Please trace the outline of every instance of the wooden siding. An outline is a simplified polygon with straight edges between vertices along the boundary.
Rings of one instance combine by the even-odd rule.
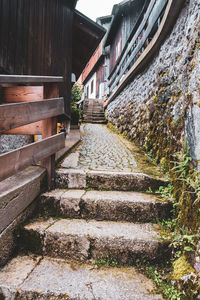
[[[153,56],[154,56],[173,27],[175,21],[184,3],[184,0],[177,1],[169,0],[160,0],[158,3],[158,0],[151,0],[151,1],[147,10],[156,3],[158,8],[155,11],[151,9],[148,13],[153,12],[155,23],[158,18],[160,13],[161,13],[162,20],[161,21],[157,31],[154,35],[152,39],[146,47],[143,52],[128,71],[123,78],[119,83],[117,87],[112,93],[108,99],[106,103],[105,107],[115,99],[115,98],[125,87],[138,73],[143,71],[152,60]],[[154,28],[154,23],[150,23],[145,32],[144,36],[141,40],[141,42],[144,42],[148,36],[149,32],[151,33],[152,25]],[[143,30],[146,23],[148,19],[149,15],[147,12],[144,19],[141,23],[137,31]],[[122,55],[126,55],[126,52],[130,50],[134,41],[134,36],[133,39],[129,45],[128,45],[126,50]],[[163,7],[167,4],[164,11],[164,15],[162,15],[162,5]],[[128,60],[125,67],[129,66],[130,62]],[[118,77],[118,81],[120,75],[122,75],[123,69]],[[121,65],[122,61],[121,61],[117,68]],[[130,60],[131,57],[127,58]],[[159,23],[157,20],[157,25]],[[135,35],[137,36],[137,32]]]
[[[84,70],[82,73],[82,79],[81,77],[83,84],[94,67],[95,65],[98,61],[102,53],[102,42],[101,42],[96,50],[93,54]]]
[[[104,61],[103,59],[97,70],[96,75],[96,98],[99,98],[100,92],[100,84],[105,81],[104,74]]]
[[[98,46],[105,33],[106,32],[104,28],[96,23],[89,19],[78,11],[76,9],[74,13],[73,26],[73,35],[72,46],[73,50],[72,57],[73,57],[72,66],[73,73],[75,74],[77,79],[78,79],[90,58],[91,58]]]
[[[116,49],[117,45],[121,40],[122,42],[122,34],[123,20],[121,20],[120,24],[119,22],[119,27],[116,33],[116,35],[111,45],[110,52],[110,71],[112,71],[116,64],[117,59],[116,58]],[[121,46],[120,49],[121,50],[122,50]]]
[[[65,99],[65,112],[70,115],[71,69],[71,65],[72,55],[71,50],[73,10],[66,4],[69,1],[57,0],[0,0],[0,73],[7,74],[50,75],[60,75],[64,77],[64,83],[60,87],[60,93]]]
[[[116,25],[114,21],[114,23],[113,27],[115,27],[116,28],[111,31],[113,32],[111,41],[110,46],[111,47],[110,54],[110,73],[112,73],[112,71],[116,65],[118,60],[116,58],[116,48],[119,41],[120,41],[121,45],[121,53],[127,42],[134,27],[135,26],[140,15],[145,2],[145,0],[138,0],[131,3],[131,2],[127,4],[126,8],[122,9],[123,8],[120,9],[121,13],[121,15],[115,17],[116,19]]]
[[[132,39],[127,43],[120,58],[119,59],[119,63],[117,63],[109,76],[110,82],[109,80],[109,85],[111,92],[119,82],[121,78],[132,66],[140,56],[149,43],[151,41],[157,30],[161,19],[164,13],[167,2],[167,0],[151,0],[147,9],[144,15],[143,11],[143,17],[142,21],[138,27],[136,32]]]

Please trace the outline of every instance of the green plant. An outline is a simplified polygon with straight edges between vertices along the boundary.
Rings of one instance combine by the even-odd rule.
[[[82,116],[82,111],[78,105],[77,106],[77,102],[81,99],[82,93],[82,86],[79,84],[74,84],[73,88],[72,86],[71,99],[72,97],[71,106],[71,121],[72,125],[74,125],[78,124],[79,120]]]
[[[185,180],[187,177],[189,172],[190,166],[190,162],[191,164],[192,159],[190,155],[189,150],[185,148],[184,151],[185,152],[178,152],[172,156],[176,158],[176,161],[172,161],[172,162],[174,165],[174,167],[172,169],[173,172],[178,173],[178,180]]]
[[[182,293],[172,285],[168,284],[166,284],[164,289],[163,292],[164,296],[168,297],[168,299],[173,300],[179,300],[177,299],[181,300],[182,298]]]
[[[74,125],[78,124],[80,116],[81,116],[81,111],[78,106],[76,102],[74,101],[72,101],[71,104],[71,124]]]
[[[177,219],[173,219],[166,221],[162,221],[161,225],[162,227],[160,234],[160,238],[161,238],[165,241],[170,243],[170,245],[169,245],[172,249],[172,253],[174,258],[180,257],[183,253],[195,251],[197,243],[200,237],[200,234],[191,234],[189,231],[187,227],[183,227],[178,230],[177,229]]]
[[[99,266],[106,266],[115,267],[120,265],[118,261],[114,259],[108,257],[104,259],[102,258],[103,259],[94,260],[93,263],[94,265]]]
[[[175,229],[177,225],[177,218],[174,217],[174,218],[166,220],[163,220],[159,223],[162,229],[162,231],[167,232],[173,232]]]
[[[91,191],[92,189],[92,187],[88,184],[86,184],[85,191]]]
[[[75,83],[72,88],[71,93],[71,97],[73,102],[74,101],[76,102],[80,100],[82,96],[82,85],[80,84]]]
[[[153,194],[153,192],[150,186],[146,191],[146,193],[151,194]]]
[[[147,157],[149,161],[150,162],[154,165],[157,165],[156,160],[153,158],[152,151],[153,150],[148,151],[147,156]]]
[[[138,269],[146,275],[153,280],[157,288],[157,292],[163,294],[166,299],[173,300],[182,300],[182,293],[174,286],[169,278],[168,279],[169,275],[171,264],[169,261],[165,261],[163,266],[159,267],[158,266],[147,263],[143,260],[141,262],[138,258],[136,261],[136,265]]]
[[[194,194],[196,199],[195,198],[194,204],[200,203],[200,173],[198,171],[194,171],[194,172],[191,176],[186,178],[186,183],[191,187],[193,191],[190,192],[193,194]]]
[[[172,198],[173,200],[173,187],[172,183],[170,183],[166,186],[160,186],[158,190],[155,191],[156,194],[160,194],[162,198]]]

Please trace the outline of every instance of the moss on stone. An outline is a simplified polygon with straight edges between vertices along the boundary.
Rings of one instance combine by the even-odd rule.
[[[156,165],[151,161],[150,160],[148,155],[140,148],[136,146],[127,134],[122,134],[116,129],[112,123],[108,122],[107,127],[113,132],[118,134],[121,140],[129,149],[133,154],[135,158],[137,164],[140,170],[148,175],[153,176],[159,178],[163,178],[165,177],[163,171]]]
[[[174,196],[178,204],[178,223],[180,227],[184,226],[195,233],[200,223],[199,207],[200,203],[194,205],[195,199],[194,192],[185,181],[187,176],[192,176],[192,169],[189,168],[187,173],[184,178],[180,178],[180,173],[174,170],[174,165],[177,159],[174,155],[179,152],[183,151],[183,142],[185,135],[185,121],[188,109],[192,106],[192,94],[188,92],[185,93],[172,83],[171,86],[160,86],[158,90],[152,97],[154,108],[151,112],[147,112],[144,117],[144,108],[140,107],[139,120],[139,126],[135,128],[134,139],[134,144],[141,146],[148,155],[141,155],[141,150],[133,151],[139,166],[145,172],[150,175],[154,175],[159,176],[160,171],[158,172],[154,163],[152,163],[150,168],[144,158],[148,156],[158,164],[160,164],[161,169],[167,171],[174,187]],[[181,101],[181,110],[177,116],[172,115],[172,111],[177,101]],[[126,132],[125,136],[130,140],[131,133],[127,132],[124,125],[123,127]],[[149,126],[147,126],[143,120],[146,115],[148,115],[148,122]],[[111,128],[115,130],[113,125],[108,126]],[[145,105],[147,111],[149,106]]]
[[[194,268],[191,266],[187,259],[185,255],[184,255],[179,258],[173,263],[173,268],[172,279],[177,281],[178,280],[182,277],[189,274],[193,272],[195,272]]]
[[[158,99],[157,95],[155,94],[153,98],[153,102],[156,103],[157,103]]]

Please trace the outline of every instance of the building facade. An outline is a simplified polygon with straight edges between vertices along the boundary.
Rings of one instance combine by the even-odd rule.
[[[0,74],[14,75],[63,76],[65,82],[60,84],[60,94],[65,100],[65,113],[61,116],[61,120],[70,120],[71,84],[72,73],[79,77],[87,62],[106,32],[101,26],[85,16],[75,9],[77,0],[5,0],[0,0]],[[0,152],[4,152],[27,143],[27,137],[17,136],[0,136]],[[0,96],[0,105],[2,100]]]
[[[107,88],[107,79],[109,72],[109,46],[107,49],[104,45],[105,41],[106,34],[103,40],[102,40],[97,48],[91,57],[89,61],[81,75],[80,81],[81,81],[84,87],[83,93],[83,97],[87,99],[97,98],[98,99],[104,99],[105,95],[108,93]],[[96,19],[99,25],[104,27],[106,31],[108,31],[112,18],[112,16],[107,16]]]

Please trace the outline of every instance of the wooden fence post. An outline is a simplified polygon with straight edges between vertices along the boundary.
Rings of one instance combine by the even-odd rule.
[[[43,166],[47,169],[48,179],[48,188],[49,190],[53,188],[54,187],[55,177],[55,154],[54,154],[42,161],[42,166]],[[54,117],[42,121],[42,139],[49,137],[57,133],[57,119],[58,118]],[[59,89],[58,84],[52,83],[45,83],[44,86],[44,99],[58,98],[59,96]]]

